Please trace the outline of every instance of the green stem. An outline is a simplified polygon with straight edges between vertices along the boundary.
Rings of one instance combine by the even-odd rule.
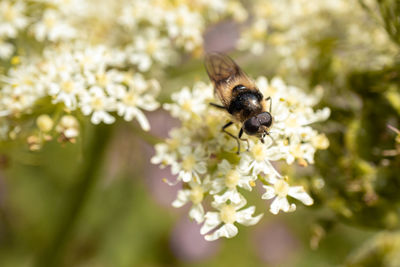
[[[81,213],[90,194],[90,191],[96,183],[98,177],[98,173],[105,153],[108,141],[110,139],[112,126],[101,125],[95,127],[94,132],[90,137],[84,140],[91,140],[91,141],[83,156],[83,164],[81,173],[79,175],[79,182],[70,198],[71,202],[64,213],[64,217],[60,219],[60,224],[52,240],[47,248],[37,261],[36,266],[40,267],[44,266],[48,267],[55,266],[61,266],[63,262],[63,254],[73,234]]]

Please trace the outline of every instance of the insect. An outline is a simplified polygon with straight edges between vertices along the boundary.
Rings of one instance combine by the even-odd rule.
[[[264,137],[269,134],[269,129],[274,121],[271,112],[272,104],[270,96],[265,99],[263,95],[256,86],[253,80],[249,78],[231,58],[226,55],[219,53],[210,53],[205,56],[205,67],[209,77],[214,86],[215,93],[223,105],[209,103],[213,106],[228,111],[232,116],[232,121],[230,121],[221,128],[223,132],[236,139],[238,146],[238,155],[240,152],[240,140],[245,141],[249,144],[247,139],[241,138],[244,131],[247,135],[256,136],[264,143]],[[230,126],[235,122],[240,122],[242,126],[237,137],[226,130]],[[267,111],[266,104],[269,100],[269,111]]]

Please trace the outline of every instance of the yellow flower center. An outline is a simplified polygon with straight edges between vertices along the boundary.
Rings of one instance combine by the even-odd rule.
[[[104,103],[102,99],[103,98],[95,97],[92,102],[92,105],[93,109],[98,110],[102,109],[104,107]]]
[[[301,145],[299,144],[296,145],[291,147],[291,153],[294,157],[298,158],[302,158],[303,156],[303,152],[301,148]]]
[[[202,202],[204,195],[204,191],[202,187],[200,186],[195,186],[191,189],[190,196],[190,200],[191,200],[193,204],[198,204]]]
[[[176,149],[180,146],[180,142],[179,140],[174,138],[175,139],[167,139],[166,142],[168,145],[170,150],[172,151]]]
[[[12,60],[10,61],[12,65],[16,65],[20,63],[21,61],[20,57],[16,56],[14,56],[10,59]]]
[[[108,80],[109,80],[106,74],[102,73],[104,74],[97,74],[96,77],[99,85],[104,86],[106,86],[108,84]]]
[[[285,181],[280,179],[274,184],[275,194],[281,197],[286,197],[288,193],[289,189],[289,184]]]
[[[220,217],[221,221],[225,223],[226,224],[231,224],[235,222],[236,220],[236,211],[234,206],[229,204],[224,206],[223,206],[220,211]]]
[[[298,124],[296,118],[289,118],[287,121],[287,125],[292,128],[294,128],[298,126]]]
[[[188,112],[192,111],[192,102],[189,100],[187,100],[183,103],[182,108],[183,110]]]
[[[266,34],[266,30],[264,28],[260,27],[255,27],[254,29],[253,27],[251,34],[252,32],[252,37],[255,39],[262,39]]]
[[[65,81],[67,82],[62,82],[61,84],[61,88],[64,92],[69,93],[71,93],[73,91],[74,87],[74,86],[73,82],[69,81]]]
[[[44,23],[46,26],[46,27],[50,29],[54,27],[56,21],[54,17],[52,16],[47,16],[46,18],[45,16]]]
[[[5,21],[11,22],[14,21],[17,16],[17,12],[16,11],[11,5],[7,5],[4,9],[5,10],[1,13],[3,13],[3,18],[4,16]]]
[[[190,155],[188,156],[184,159],[182,163],[182,167],[185,171],[189,171],[193,170],[193,168],[195,165],[196,161],[193,155]]]
[[[229,188],[235,188],[237,186],[239,179],[239,175],[237,171],[233,170],[232,170],[228,172],[225,177],[225,185]]]
[[[137,98],[136,97],[133,93],[129,93],[125,95],[123,99],[123,102],[128,105],[134,106],[136,103]]]
[[[265,155],[264,148],[262,144],[257,144],[252,148],[251,153],[252,153],[254,158],[259,162],[264,160],[265,159]]]
[[[146,50],[147,53],[151,55],[153,55],[156,50],[157,52],[158,45],[156,41],[157,40],[150,40],[147,45]]]
[[[178,15],[177,20],[176,18],[176,23],[179,27],[183,27],[184,26],[186,21],[184,16],[182,15]]]

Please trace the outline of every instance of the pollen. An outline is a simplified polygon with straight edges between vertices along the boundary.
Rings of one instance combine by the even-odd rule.
[[[21,62],[20,57],[16,56],[15,56],[13,57],[12,57],[10,62],[11,62],[12,65],[17,65]]]
[[[307,167],[308,165],[307,161],[303,158],[298,158],[298,164],[303,167]]]

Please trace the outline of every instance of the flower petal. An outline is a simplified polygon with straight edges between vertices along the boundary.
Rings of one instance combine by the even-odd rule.
[[[150,125],[146,117],[143,112],[138,109],[137,109],[135,114],[138,121],[140,125],[144,131],[149,131],[150,129]]]
[[[202,235],[206,234],[215,228],[220,224],[223,222],[220,220],[219,213],[217,212],[207,212],[205,215],[205,221],[203,225],[200,230],[200,232]]]
[[[288,195],[299,200],[306,205],[312,205],[313,203],[313,199],[307,194],[302,186],[293,186],[295,187],[290,187],[289,190]]]
[[[266,191],[262,196],[262,199],[271,199],[275,197],[275,191],[274,187],[270,186],[265,186],[265,185],[263,186]]]
[[[208,235],[205,236],[205,240],[209,241],[213,241],[221,237],[231,238],[237,235],[238,231],[237,227],[232,224],[225,224],[214,232],[212,234]]]
[[[172,206],[176,208],[182,207],[184,205],[189,201],[190,191],[191,190],[179,190],[177,194],[177,199],[172,202]]]
[[[270,212],[274,214],[278,214],[280,210],[284,211],[285,212],[289,212],[290,208],[290,206],[286,197],[279,197],[279,196],[275,198],[270,207]]]
[[[189,217],[193,219],[198,223],[200,223],[204,221],[204,209],[202,205],[200,204],[195,204],[197,205],[193,205],[189,212]]]
[[[258,223],[259,221],[263,216],[263,214],[260,214],[254,217],[251,216],[255,213],[255,208],[256,207],[252,206],[248,208],[247,208],[236,213],[236,220],[237,222],[246,226],[250,226]]]

